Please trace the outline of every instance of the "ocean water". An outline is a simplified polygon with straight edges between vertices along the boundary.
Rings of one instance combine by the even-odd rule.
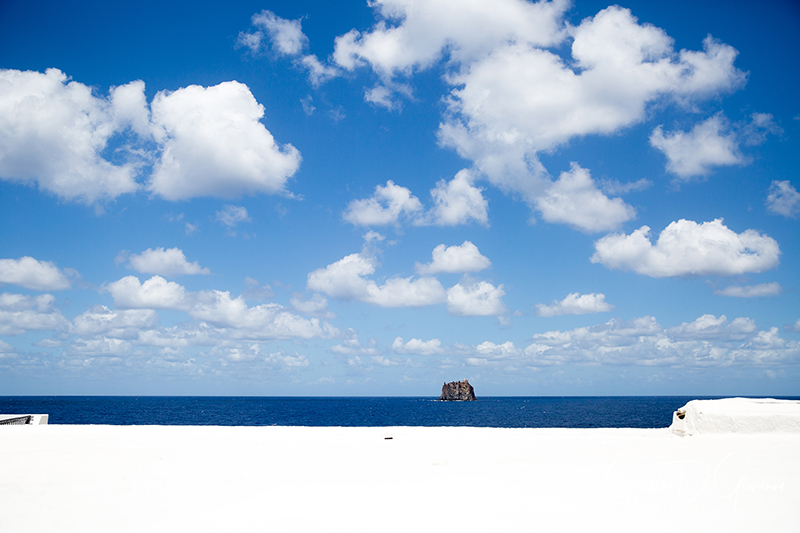
[[[49,414],[49,424],[156,425],[289,426],[455,426],[522,428],[552,427],[575,428],[623,427],[638,428],[661,428],[671,425],[672,412],[696,397],[663,396],[643,397],[485,397],[473,402],[441,402],[429,397],[188,397],[129,396],[113,397],[90,396],[18,396],[0,398],[0,413]]]

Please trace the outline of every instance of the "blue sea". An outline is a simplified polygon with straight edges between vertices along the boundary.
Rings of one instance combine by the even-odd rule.
[[[164,425],[272,426],[456,426],[522,428],[556,427],[567,428],[598,428],[605,427],[658,428],[670,426],[672,413],[696,397],[661,396],[643,397],[485,397],[473,402],[442,402],[430,397],[223,397],[95,396],[16,396],[0,398],[0,413],[49,414],[49,424]]]

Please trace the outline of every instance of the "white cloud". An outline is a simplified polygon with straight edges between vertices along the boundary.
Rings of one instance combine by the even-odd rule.
[[[383,366],[385,367],[406,365],[404,366],[411,366],[412,362],[410,359],[404,360],[397,358],[388,358],[382,355],[375,355],[371,357],[372,364]]]
[[[568,4],[562,1],[535,4],[519,0],[504,0],[492,2],[460,2],[453,0],[431,0],[422,6],[410,0],[380,0],[370,4],[379,16],[379,20],[371,32],[363,33],[353,30],[336,38],[333,59],[342,68],[349,70],[367,64],[386,82],[398,75],[408,75],[413,71],[427,68],[436,62],[447,52],[454,61],[463,61],[483,54],[498,44],[509,40],[524,39],[535,44],[550,45],[559,40],[561,32],[560,19]]]
[[[137,338],[141,330],[156,327],[159,318],[157,312],[150,309],[136,309],[120,311],[113,311],[102,305],[98,305],[74,318],[70,332],[81,337],[103,335],[114,338]]]
[[[198,338],[198,333],[192,333],[188,341],[181,332],[146,333],[146,344],[161,346],[183,346],[198,342],[208,344],[208,339],[235,339],[268,340],[298,338],[326,338],[338,335],[338,330],[326,322],[320,322],[317,318],[305,319],[290,312],[281,305],[273,303],[248,307],[243,296],[232,298],[228,291],[211,291],[189,292],[182,286],[174,282],[170,282],[159,276],[154,276],[142,284],[135,276],[128,276],[103,288],[113,296],[116,307],[139,310],[166,309],[185,311],[193,318],[200,321],[206,328]],[[150,316],[144,313],[140,315],[129,315],[130,319]]]
[[[790,326],[786,326],[785,329],[791,332],[798,333],[800,333],[800,319],[798,319],[794,324]]]
[[[308,71],[309,81],[315,86],[317,86],[332,78],[336,77],[340,75],[340,71],[334,67],[322,64],[316,56],[312,55],[305,55],[300,60],[300,64]]]
[[[292,307],[301,312],[308,315],[329,318],[335,318],[335,314],[328,310],[328,302],[326,298],[320,294],[313,294],[309,299],[304,301],[298,296],[293,297],[291,300]]]
[[[182,250],[178,248],[165,249],[162,247],[154,249],[148,249],[139,254],[134,254],[129,257],[129,266],[138,272],[146,274],[155,274],[172,277],[182,275],[190,275],[201,274],[206,275],[211,273],[209,269],[200,266],[199,262],[189,263],[186,258]]]
[[[256,343],[247,348],[241,348],[237,347],[233,348],[228,348],[225,352],[228,359],[234,362],[251,361],[255,359],[260,354],[260,348]]]
[[[435,188],[430,191],[434,205],[426,216],[417,220],[416,224],[431,224],[441,226],[453,226],[467,223],[473,220],[488,227],[488,201],[483,197],[481,188],[473,186],[473,176],[471,171],[465,169],[458,172],[454,178],[449,182],[442,180],[437,183]]]
[[[346,339],[340,344],[331,346],[330,351],[339,355],[352,356],[375,356],[380,355],[381,351],[377,344],[377,340],[371,338],[366,345],[362,344],[357,337],[352,337],[354,338]]]
[[[127,341],[119,339],[106,337],[98,337],[93,339],[77,339],[67,346],[67,351],[72,354],[84,356],[119,357],[129,355],[132,349],[132,345]]]
[[[664,153],[668,157],[667,170],[685,180],[695,176],[707,176],[713,167],[737,165],[743,164],[745,160],[739,149],[739,144],[736,134],[731,130],[727,120],[722,114],[718,114],[694,126],[690,132],[677,131],[664,134],[661,126],[657,127],[650,136],[650,144]]]
[[[441,244],[435,247],[432,253],[432,261],[427,264],[416,263],[415,268],[420,275],[431,275],[441,273],[460,273],[475,272],[486,269],[491,267],[491,261],[480,253],[477,247],[471,241],[466,241],[461,245],[448,246]]]
[[[255,99],[247,86],[231,80],[212,87],[190,86],[170,93],[164,91],[157,93],[151,105],[156,140],[163,151],[147,186],[150,191],[169,200],[180,200],[203,196],[228,198],[257,193],[283,193],[288,179],[297,171],[301,158],[299,152],[291,145],[278,146],[270,132],[258,121],[264,116],[264,108]]]
[[[719,367],[737,364],[765,364],[797,361],[800,356],[800,343],[781,339],[776,328],[760,332],[750,318],[737,318],[730,322],[723,316],[705,315],[690,323],[684,323],[674,328],[663,329],[653,317],[641,317],[626,323],[615,320],[602,324],[565,331],[555,331],[534,335],[531,343],[525,350],[525,363],[532,366],[556,365],[561,364],[670,366],[675,367]]]
[[[715,316],[710,314],[706,314],[689,323],[683,323],[675,327],[665,330],[671,338],[681,340],[704,340],[711,339],[719,341],[736,340],[741,340],[749,335],[757,332],[757,327],[754,321],[748,318],[736,318],[729,324],[726,315]]]
[[[13,346],[9,344],[4,341],[0,340],[0,359],[14,357],[17,355],[16,350]]]
[[[610,199],[597,188],[588,171],[573,162],[569,172],[562,172],[559,178],[538,197],[534,201],[544,220],[554,223],[564,223],[583,231],[592,232],[607,231],[615,229],[622,223],[635,217],[635,210],[619,198]]]
[[[183,286],[175,282],[168,281],[160,276],[156,275],[142,283],[136,276],[127,276],[117,281],[110,283],[103,288],[110,293],[117,307],[125,309],[163,309],[186,310],[189,304],[187,292]]]
[[[441,303],[446,299],[446,293],[440,282],[433,277],[409,278],[390,278],[381,285],[366,277],[374,273],[378,260],[366,250],[360,253],[352,254],[323,268],[318,269],[308,274],[307,289],[325,294],[330,297],[361,301],[383,307],[417,307]],[[366,235],[368,242],[376,235],[371,232]]]
[[[601,180],[601,189],[604,193],[612,195],[619,194],[625,194],[644,190],[652,186],[654,184],[645,178],[642,178],[634,182],[622,183],[617,180]]]
[[[594,293],[582,295],[576,292],[570,294],[561,301],[554,301],[551,305],[537,304],[537,310],[536,314],[539,316],[548,317],[571,314],[572,315],[578,315],[611,311],[616,306],[606,303],[604,294]]]
[[[384,0],[371,4],[378,16],[378,23],[368,32],[351,31],[336,38],[333,60],[346,71],[369,65],[381,82],[365,92],[365,99],[391,109],[398,107],[397,94],[413,95],[410,86],[398,79],[445,62],[445,79],[453,88],[445,100],[449,108],[439,128],[439,141],[475,163],[475,169],[504,191],[520,195],[548,221],[566,223],[585,231],[606,231],[634,217],[634,210],[621,200],[605,197],[586,174],[571,170],[553,184],[538,157],[578,137],[595,134],[611,134],[645,119],[648,105],[671,98],[685,104],[742,86],[747,75],[734,67],[736,50],[709,37],[703,41],[703,51],[674,50],[674,42],[664,31],[649,24],[639,24],[629,10],[614,5],[572,27],[563,20],[568,2],[534,3],[512,0],[497,2],[453,2],[449,0],[426,2],[424,10],[409,0]],[[474,187],[461,199],[474,198],[472,205],[447,201],[453,192],[440,183],[434,191],[436,208],[415,223],[426,223],[433,214],[439,224],[464,223],[466,214],[485,222],[485,202]],[[571,40],[571,58],[563,58],[547,49]]]
[[[520,193],[530,202],[535,201],[547,186],[544,170],[537,158],[539,152],[551,150],[576,137],[593,134],[610,134],[645,119],[648,104],[669,97],[688,99],[705,97],[741,86],[746,76],[734,67],[735,50],[710,38],[705,39],[703,52],[682,51],[675,55],[673,41],[661,30],[649,25],[640,25],[627,9],[612,6],[585,20],[572,31],[572,61],[565,61],[556,54],[519,41],[498,46],[487,56],[452,74],[448,79],[454,87],[448,100],[449,112],[439,131],[441,143],[456,149],[459,154],[475,162],[494,184],[508,191]]]
[[[194,294],[196,301],[187,311],[194,318],[221,328],[231,328],[229,334],[235,338],[260,339],[316,338],[334,336],[339,332],[327,323],[320,324],[318,319],[305,319],[287,311],[283,306],[273,303],[249,307],[243,297],[231,298],[229,291],[214,290]]]
[[[95,98],[90,87],[68,79],[61,71],[50,69],[43,73],[0,69],[0,178],[23,183],[34,183],[64,199],[90,204],[112,199],[141,189],[135,177],[146,163],[157,160],[146,188],[170,201],[201,196],[231,197],[257,193],[284,193],[287,180],[297,171],[301,160],[299,152],[290,144],[279,146],[260,121],[264,113],[247,86],[232,80],[212,87],[191,86],[171,92],[159,91],[148,110],[143,81],[137,81],[110,89],[108,98]],[[123,138],[123,144],[115,150],[113,162],[102,156],[113,138]],[[158,148],[152,149],[143,144],[154,139]],[[130,138],[120,137],[127,129],[134,133]]]
[[[381,85],[378,85],[369,89],[365,89],[364,101],[365,101],[384,108],[389,111],[399,110],[402,106],[398,100],[394,99],[394,92],[385,86]]]
[[[54,263],[47,261],[40,261],[28,256],[17,259],[0,259],[0,283],[17,285],[31,290],[50,291],[68,289],[71,285],[70,278],[78,277],[77,271],[70,269],[63,271],[57,268]]]
[[[271,353],[265,357],[265,361],[270,365],[277,366],[288,369],[309,367],[310,363],[305,355],[298,354],[297,352],[291,353],[286,353],[282,351]]]
[[[770,212],[792,218],[796,218],[800,212],[800,194],[792,185],[789,180],[780,181],[778,180],[773,180],[770,186],[766,203],[767,208]]]
[[[403,219],[419,226],[431,225],[442,226],[454,226],[475,221],[488,227],[488,203],[482,194],[482,189],[472,185],[472,172],[462,169],[450,183],[442,179],[430,192],[434,205],[426,212],[418,198],[408,189],[397,185],[389,179],[385,187],[378,184],[372,197],[365,199],[350,201],[342,217],[351,224],[364,226],[397,225]]]
[[[750,116],[750,122],[740,126],[740,136],[742,143],[752,146],[759,145],[766,141],[767,134],[780,134],[784,131],[776,124],[772,115],[767,113],[752,113]]]
[[[500,344],[489,341],[485,341],[472,349],[467,351],[472,352],[472,357],[465,357],[465,364],[471,366],[508,365],[512,367],[523,353],[510,341]]]
[[[720,290],[715,290],[714,294],[722,296],[746,298],[772,296],[778,295],[783,290],[780,284],[776,282],[771,283],[764,283],[751,286],[730,286]]]
[[[402,337],[396,337],[391,346],[393,351],[398,354],[434,355],[442,353],[445,351],[439,339],[432,339],[425,341],[424,340],[413,338],[404,344]]]
[[[373,281],[368,283],[367,292],[367,297],[364,301],[383,307],[420,307],[439,303],[445,300],[445,290],[437,279],[430,277],[423,277],[418,279],[406,278],[390,278],[384,284],[379,286]]]
[[[295,20],[289,20],[278,17],[270,11],[265,10],[258,14],[252,16],[253,25],[266,31],[277,53],[289,56],[300,54],[304,48],[308,46],[308,39],[301,30],[301,19]],[[240,34],[239,39],[241,44],[247,46],[254,52],[258,51],[261,39],[250,34]]]
[[[40,188],[65,199],[89,204],[104,200],[112,200],[120,195],[136,191],[139,187],[136,181],[136,162],[113,164],[101,155],[112,137],[129,126],[140,129],[147,120],[147,108],[142,106],[144,85],[141,81],[111,89],[109,98],[94,97],[91,87],[70,80],[64,73],[56,69],[48,69],[44,74],[30,71],[0,70],[0,178],[21,183],[37,183]]]
[[[49,294],[40,295],[35,297],[8,293],[0,293],[0,335],[17,335],[33,330],[52,330],[64,328],[68,323],[59,310],[55,308],[55,298]]]
[[[608,235],[595,242],[596,251],[590,260],[594,263],[600,263],[610,269],[625,269],[653,277],[664,277],[694,275],[733,275],[762,272],[778,265],[780,253],[778,243],[770,237],[751,229],[738,234],[726,227],[721,219],[702,223],[682,219],[668,225],[660,234],[654,247],[649,237],[650,227],[643,226],[629,235],[621,234]]]
[[[250,217],[246,208],[242,206],[227,205],[222,210],[215,212],[215,219],[222,224],[230,228],[236,227],[239,223],[250,221]]]
[[[252,25],[259,29],[254,31],[240,32],[236,42],[237,47],[245,47],[253,54],[258,54],[262,51],[265,37],[271,41],[274,52],[279,56],[290,57],[295,60],[295,64],[307,70],[310,82],[315,86],[340,74],[339,70],[334,66],[322,64],[315,55],[301,55],[308,46],[308,39],[302,30],[302,19],[288,20],[277,16],[270,11],[265,10],[252,16]]]
[[[296,352],[292,353],[287,353],[281,350],[263,355],[260,345],[256,343],[248,345],[242,345],[235,347],[216,350],[211,350],[214,355],[221,353],[228,360],[235,363],[249,362],[256,364],[262,363],[273,369],[285,371],[297,368],[302,368],[309,367],[310,363],[305,355],[301,355]]]
[[[369,198],[350,202],[343,215],[344,220],[355,225],[370,226],[390,225],[397,224],[402,215],[410,216],[419,212],[423,208],[421,203],[407,188],[399,186],[388,180],[385,186],[376,186],[374,195]]]
[[[503,285],[495,287],[490,283],[485,281],[463,284],[459,283],[447,290],[447,307],[450,314],[458,316],[489,316],[503,314],[505,310],[502,300],[504,294]]]

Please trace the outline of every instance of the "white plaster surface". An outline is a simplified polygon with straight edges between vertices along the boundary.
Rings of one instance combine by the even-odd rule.
[[[473,531],[744,531],[797,532],[800,524],[800,435],[792,433],[675,435],[668,429],[564,429],[228,427],[88,426],[49,425],[0,427],[0,532],[194,532],[307,531],[434,532],[457,529]]]
[[[692,400],[673,414],[673,421],[670,427],[674,433],[681,435],[689,435],[723,433],[800,433],[800,401],[763,398],[727,398],[714,400]]]

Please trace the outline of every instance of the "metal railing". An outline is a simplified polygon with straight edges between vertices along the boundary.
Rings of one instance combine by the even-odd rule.
[[[0,419],[0,425],[24,425],[31,424],[32,415],[24,415],[26,416],[13,417],[15,418]]]

